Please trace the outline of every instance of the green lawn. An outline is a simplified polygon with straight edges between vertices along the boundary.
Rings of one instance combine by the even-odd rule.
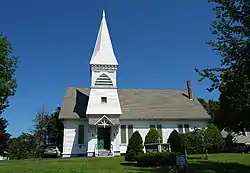
[[[63,159],[47,160],[25,161],[8,161],[1,163],[0,161],[0,173],[78,173],[82,172],[87,173],[101,173],[99,172],[106,173],[124,173],[129,172],[133,173],[150,172],[150,168],[144,169],[137,167],[120,165],[124,162],[124,157],[113,157],[111,158],[81,158]]]
[[[86,158],[64,159],[46,160],[24,161],[10,161],[0,162],[0,173],[81,173],[79,172],[90,173],[88,172],[95,173],[106,172],[123,173],[127,172],[132,173],[144,173],[142,172],[151,173],[156,173],[167,172],[162,169],[150,168],[143,168],[132,166],[124,165],[124,157],[115,157],[113,158]],[[193,156],[190,157],[189,162],[190,173],[250,173],[250,154],[214,154],[209,156],[208,160],[203,159],[204,156],[200,157],[199,155]]]
[[[250,173],[250,154],[212,154],[208,156],[208,160],[204,160],[204,155],[200,155],[190,156],[189,163],[189,169],[191,173]]]

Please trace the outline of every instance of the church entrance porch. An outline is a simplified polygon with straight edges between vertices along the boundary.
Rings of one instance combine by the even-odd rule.
[[[110,150],[111,148],[111,135],[110,137],[111,132],[111,128],[110,126],[108,127],[98,127],[97,130],[97,142],[98,150]]]
[[[89,130],[88,152],[88,156],[114,156],[116,152],[120,150],[119,149],[117,142],[117,138],[119,126],[119,117],[117,116],[97,115],[92,115],[88,117],[89,125],[90,129]]]

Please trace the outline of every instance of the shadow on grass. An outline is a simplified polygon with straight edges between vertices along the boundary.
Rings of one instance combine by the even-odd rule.
[[[120,165],[125,166],[132,166],[137,167],[137,163],[135,162],[122,162],[124,163],[120,163]]]
[[[205,158],[206,157],[198,156],[188,156],[188,160],[204,160]]]
[[[127,162],[121,163],[122,166],[126,166],[129,170],[130,172],[137,173],[168,173],[169,168],[167,167],[141,167],[136,164],[138,163],[132,162],[133,163]]]
[[[189,163],[189,169],[188,173],[250,173],[250,166],[242,165],[244,164],[235,163],[231,163],[217,162],[202,160],[196,160]],[[167,167],[140,167],[135,163],[121,163],[121,165],[126,166],[131,172],[136,173],[168,173],[169,168]]]
[[[196,162],[191,162],[189,165],[189,173],[250,173],[250,166],[242,165],[244,164],[234,163],[225,163],[221,162],[203,161],[194,161]]]

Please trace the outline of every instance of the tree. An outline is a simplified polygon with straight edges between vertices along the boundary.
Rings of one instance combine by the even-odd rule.
[[[53,144],[57,146],[62,153],[63,141],[63,136],[64,126],[62,122],[58,117],[59,117],[60,109],[60,107],[57,107],[56,111],[52,113],[48,119],[48,123],[46,128],[48,139],[48,143]]]
[[[223,126],[236,131],[243,131],[243,129],[250,130],[249,121],[250,123],[250,26],[249,22],[250,14],[250,0],[209,0],[209,2],[217,3],[214,9],[217,18],[212,23],[211,28],[212,34],[216,35],[216,39],[207,42],[216,52],[219,57],[221,57],[221,66],[216,68],[208,68],[201,70],[195,69],[201,77],[200,81],[204,79],[208,79],[212,82],[211,86],[207,88],[209,92],[217,89],[220,91],[220,95],[219,99],[220,103],[220,111],[219,113],[220,119],[223,119]]]
[[[237,141],[233,134],[232,133],[228,133],[225,139],[225,146],[228,147],[232,147]]]
[[[34,126],[33,133],[36,139],[37,149],[38,150],[42,147],[46,145],[56,145],[62,152],[63,135],[63,131],[64,127],[62,121],[58,119],[59,114],[60,110],[60,107],[58,107],[55,112],[51,113],[45,112],[44,110],[38,113],[36,116],[34,120]]]
[[[173,130],[170,134],[168,140],[169,145],[170,143],[171,151],[174,152],[178,152],[183,153],[184,151],[184,141],[181,135],[175,130]]]
[[[220,118],[220,114],[219,116],[220,110],[220,102],[218,100],[214,100],[210,99],[207,101],[201,98],[198,98],[199,101],[206,110],[209,115],[210,115],[212,120],[210,121],[213,123],[220,129],[222,130],[223,128],[221,125],[222,120]]]
[[[161,136],[158,130],[154,128],[150,128],[150,129],[147,134],[145,138],[145,142],[143,143],[147,144],[154,143],[159,143],[159,138],[161,142],[162,140]]]
[[[33,134],[23,133],[19,136],[20,137],[10,139],[8,146],[8,155],[10,159],[23,159],[34,158],[36,155],[36,147],[35,138]]]
[[[203,131],[204,133],[203,129],[200,129],[196,128],[192,131],[184,134],[181,134],[184,139],[185,148],[188,154],[199,154],[204,153],[205,149],[205,147],[203,137]]]
[[[2,114],[5,109],[9,106],[9,102],[8,98],[15,95],[16,87],[17,87],[16,82],[16,78],[15,80],[14,76],[16,69],[17,62],[17,58],[11,55],[12,52],[11,45],[6,37],[4,37],[0,32],[0,115]]]
[[[204,110],[205,108],[208,113],[209,111],[209,106],[207,101],[202,98],[197,98],[198,100],[204,108]]]
[[[150,128],[150,129],[145,138],[144,144],[146,149],[148,150],[149,149],[157,149],[158,146],[156,145],[146,145],[149,144],[155,144],[161,142],[162,142],[162,138],[158,130],[154,128]]]
[[[35,142],[36,146],[36,152],[37,152],[39,156],[36,157],[40,157],[41,155],[40,150],[48,143],[47,140],[47,126],[49,117],[49,113],[45,112],[43,107],[43,110],[40,112],[38,112],[34,120],[33,119],[34,124],[34,128],[32,132],[36,140]]]
[[[139,132],[137,131],[135,131],[132,135],[129,141],[126,153],[125,160],[128,161],[135,161],[137,156],[139,156],[139,154],[143,153],[143,143],[142,145],[143,141],[142,138]]]
[[[8,133],[7,132],[7,128],[8,124],[7,120],[1,117],[0,118],[0,155],[4,155],[5,151],[7,150],[7,146],[9,138],[10,138],[10,134]]]
[[[205,143],[207,150],[208,148],[208,152],[213,153],[217,153],[224,147],[225,143],[225,142],[220,132],[216,126],[214,125],[209,125],[207,129],[204,130],[204,145]]]

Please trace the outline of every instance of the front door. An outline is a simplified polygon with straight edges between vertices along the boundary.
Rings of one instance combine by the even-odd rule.
[[[103,149],[110,150],[110,129],[112,128],[108,127],[105,127],[107,128],[98,128],[98,133],[97,137],[98,141],[98,149]]]

